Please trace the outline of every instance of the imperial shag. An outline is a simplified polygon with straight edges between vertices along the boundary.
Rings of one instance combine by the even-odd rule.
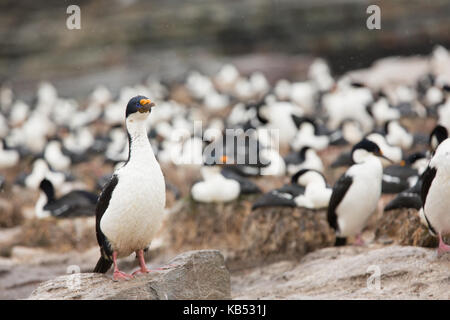
[[[156,159],[147,136],[146,121],[154,104],[148,98],[141,96],[136,96],[129,101],[126,110],[126,126],[129,142],[129,156],[125,165],[116,170],[108,184],[104,187],[99,199],[96,209],[96,225],[97,239],[100,246],[101,256],[93,272],[105,273],[114,264],[113,280],[128,279],[139,273],[149,273],[144,258],[144,251],[150,244],[161,224],[165,205],[165,180],[159,164]],[[130,275],[118,270],[117,258],[130,256],[134,251],[139,259],[140,269]]]

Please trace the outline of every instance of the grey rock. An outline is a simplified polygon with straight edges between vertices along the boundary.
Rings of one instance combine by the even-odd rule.
[[[425,248],[405,246],[373,247],[359,247],[348,246],[321,249],[306,255],[300,262],[288,261],[282,261],[233,275],[232,280],[233,299],[450,299],[450,284],[448,271],[450,266],[450,254],[437,258],[435,250]]]
[[[311,210],[303,208],[286,208],[274,207],[272,208],[260,208],[253,211],[247,218],[242,229],[242,250],[236,253],[232,260],[231,257],[227,263],[230,268],[237,269],[255,266],[283,260],[298,260],[308,253],[315,250],[328,246],[332,246],[334,242],[334,231],[329,227],[326,217],[326,210]]]
[[[428,230],[428,229],[420,220],[418,211],[414,209],[398,209],[384,212],[377,222],[375,233],[376,240],[381,243],[388,241],[387,243],[392,242],[402,245],[408,245],[424,247],[435,248],[438,246],[438,241],[437,237],[432,236]],[[444,242],[449,243],[450,237],[444,237]]]
[[[109,275],[90,273],[81,273],[62,276],[45,282],[35,289],[28,299],[34,300],[51,299],[66,299],[70,300],[79,299],[105,299],[109,300],[120,299],[129,300],[192,299],[230,299],[230,275],[225,265],[223,255],[218,250],[201,250],[182,253],[169,262],[166,269],[154,271],[146,275],[140,275],[129,281],[114,282]]]

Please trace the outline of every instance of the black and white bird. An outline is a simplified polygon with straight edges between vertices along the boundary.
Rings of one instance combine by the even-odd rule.
[[[303,194],[301,194],[294,198],[295,203],[298,207],[302,207],[310,209],[319,209],[327,207],[332,193],[332,189],[328,186],[324,176],[319,171],[307,169],[302,169],[294,175],[293,179],[296,180],[298,185],[305,187],[305,190]]]
[[[379,157],[386,158],[382,153],[378,145],[368,140],[364,139],[352,148],[352,158],[355,164],[350,167],[338,180],[334,186],[328,208],[328,221],[331,227],[336,230],[336,240],[335,245],[345,245],[348,236],[357,236],[357,241],[361,243],[360,234],[370,216],[376,209],[381,193],[382,169],[382,165]]]
[[[408,208],[419,210],[422,206],[421,193],[422,183],[422,179],[419,179],[414,186],[405,190],[401,192],[392,200],[385,206],[384,211],[387,211],[399,209],[410,209]]]
[[[410,155],[404,160],[402,160],[400,164],[394,164],[384,168],[382,182],[382,194],[394,194],[399,193],[409,188],[412,188],[416,184],[419,179],[419,177],[425,170],[428,164],[428,160],[424,152],[417,152]]]
[[[428,152],[417,152],[408,156],[405,162],[407,164],[413,169],[417,170],[418,176],[407,178],[411,183],[413,178],[417,178],[415,184],[411,187],[401,192],[385,206],[384,211],[388,211],[398,209],[406,209],[410,208],[420,210],[423,204],[421,195],[422,187],[422,183],[425,175],[424,174],[429,164]],[[448,137],[447,131],[444,127],[437,125],[431,133],[428,140],[430,149],[434,152],[438,145]]]
[[[144,250],[148,248],[160,226],[162,221],[166,199],[165,192],[165,180],[159,164],[156,159],[147,136],[146,122],[154,103],[144,96],[136,96],[129,101],[126,108],[126,126],[129,142],[129,154],[127,162],[114,173],[110,181],[104,188],[99,198],[96,210],[96,228],[97,238],[100,248],[101,255],[93,272],[104,273],[114,264],[113,280],[130,279],[136,274],[149,272],[144,260]],[[139,259],[140,269],[129,275],[119,270],[117,264],[117,258],[129,256],[134,251]]]
[[[95,212],[95,208],[98,197],[93,193],[83,190],[74,190],[66,194],[59,198],[56,198],[54,186],[51,181],[47,179],[43,179],[40,183],[39,187],[40,189],[40,196],[35,206],[35,213],[38,218],[44,218],[52,216],[58,218],[65,218],[83,216],[93,216]]]
[[[313,148],[308,146],[304,146],[300,151],[296,152],[295,151],[287,155],[284,159],[285,163],[286,163],[286,167],[288,174],[292,175],[302,169],[313,169],[323,173],[323,169],[324,170],[322,161]]]
[[[441,143],[448,138],[448,131],[445,127],[441,125],[437,125],[430,134],[429,141],[429,145],[432,152],[434,152],[440,144]]]
[[[430,161],[429,165],[423,175],[423,180],[421,194],[423,209],[420,214],[422,215],[431,233],[439,237],[438,255],[448,252],[450,252],[450,246],[444,243],[442,237],[450,233],[450,215],[449,211],[450,203],[450,139],[445,139],[437,148],[434,155]]]
[[[221,172],[223,164],[227,162],[227,156],[223,155],[219,162],[211,162],[205,161],[205,163],[201,169],[203,180],[194,184],[191,189],[191,194],[193,199],[198,202],[209,203],[214,202],[219,203],[232,201],[238,198],[241,192],[241,186],[239,182],[232,178],[225,177]]]
[[[255,201],[252,206],[252,210],[255,210],[259,208],[274,207],[288,207],[293,208],[297,206],[297,205],[294,199],[301,195],[305,193],[305,187],[298,184],[295,176],[293,176],[290,183],[285,185],[280,188],[275,189],[268,192],[264,194]]]

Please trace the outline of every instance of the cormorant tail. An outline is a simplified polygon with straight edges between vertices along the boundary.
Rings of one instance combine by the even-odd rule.
[[[105,257],[101,256],[98,261],[93,271],[95,273],[106,273],[110,268],[112,264],[112,261],[109,260],[104,258]]]
[[[335,246],[345,246],[347,242],[347,239],[344,237],[336,237],[335,244]]]

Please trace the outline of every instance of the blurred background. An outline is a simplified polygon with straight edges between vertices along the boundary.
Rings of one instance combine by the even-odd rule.
[[[450,2],[443,0],[426,1],[414,0],[381,1],[367,0],[194,0],[187,1],[165,0],[139,1],[135,0],[61,1],[1,0],[0,5],[0,82],[12,85],[18,93],[29,95],[36,87],[36,81],[47,80],[54,82],[60,94],[76,97],[84,95],[100,82],[114,89],[152,74],[157,74],[170,80],[179,77],[192,67],[207,73],[217,71],[219,63],[231,59],[245,72],[257,69],[267,73],[270,81],[285,76],[289,79],[303,79],[311,56],[319,56],[327,59],[334,74],[340,74],[351,69],[369,66],[375,59],[391,55],[429,54],[436,43],[447,46],[450,42]],[[66,9],[72,3],[81,7],[81,30],[66,29]],[[381,7],[381,30],[366,29],[367,8],[371,3]]]
[[[128,139],[124,124],[124,109],[130,98],[142,94],[157,102],[147,123],[149,138],[165,176],[167,189],[167,219],[147,254],[149,264],[163,264],[179,252],[208,248],[220,249],[231,272],[233,297],[265,298],[280,278],[278,270],[264,271],[265,283],[257,273],[254,282],[266,287],[259,294],[239,271],[282,260],[297,261],[309,252],[333,245],[335,234],[328,224],[323,204],[303,206],[292,202],[306,189],[290,178],[302,167],[321,171],[330,187],[351,163],[350,152],[353,145],[370,133],[381,139],[383,152],[393,150],[398,164],[419,152],[423,170],[430,156],[429,134],[438,122],[450,130],[450,52],[450,0],[397,0],[393,1],[359,0],[116,0],[70,1],[0,0],[0,298],[26,298],[41,282],[69,273],[67,266],[74,265],[82,272],[91,272],[99,256],[94,215],[97,197],[114,170],[128,160]],[[206,182],[202,154],[204,144],[215,138],[197,135],[192,124],[199,120],[204,129],[274,129],[281,133],[280,150],[272,149],[269,135],[259,141],[271,165],[251,171],[222,168],[215,173],[237,190],[230,199],[219,198],[232,188],[219,187],[216,203],[193,196],[193,186]],[[416,209],[421,207],[419,172],[410,162],[407,168],[414,179],[383,195],[364,235],[374,247],[396,244],[430,247],[438,245],[420,221]],[[384,206],[411,186],[420,205],[389,215],[382,215]],[[369,30],[366,25],[369,5],[378,5],[381,10],[381,30]],[[255,202],[273,194],[280,194],[287,207],[254,208]],[[70,4],[81,8],[81,29],[68,30],[66,24]],[[120,263],[127,273],[137,266],[134,255]],[[288,201],[282,197],[293,185],[304,189]],[[67,197],[80,190],[90,194],[66,205]],[[41,184],[46,180],[54,186],[57,202]],[[317,285],[318,293],[336,290],[343,282],[327,290],[322,285]],[[365,274],[347,280],[351,293],[356,279],[364,279]],[[175,142],[173,132],[180,129],[188,132]],[[197,164],[176,162],[193,157],[198,160]],[[278,292],[276,298],[289,297],[285,292]],[[174,150],[180,152],[181,157],[172,157]],[[207,184],[205,190],[218,191]],[[397,284],[408,285],[401,278]]]

